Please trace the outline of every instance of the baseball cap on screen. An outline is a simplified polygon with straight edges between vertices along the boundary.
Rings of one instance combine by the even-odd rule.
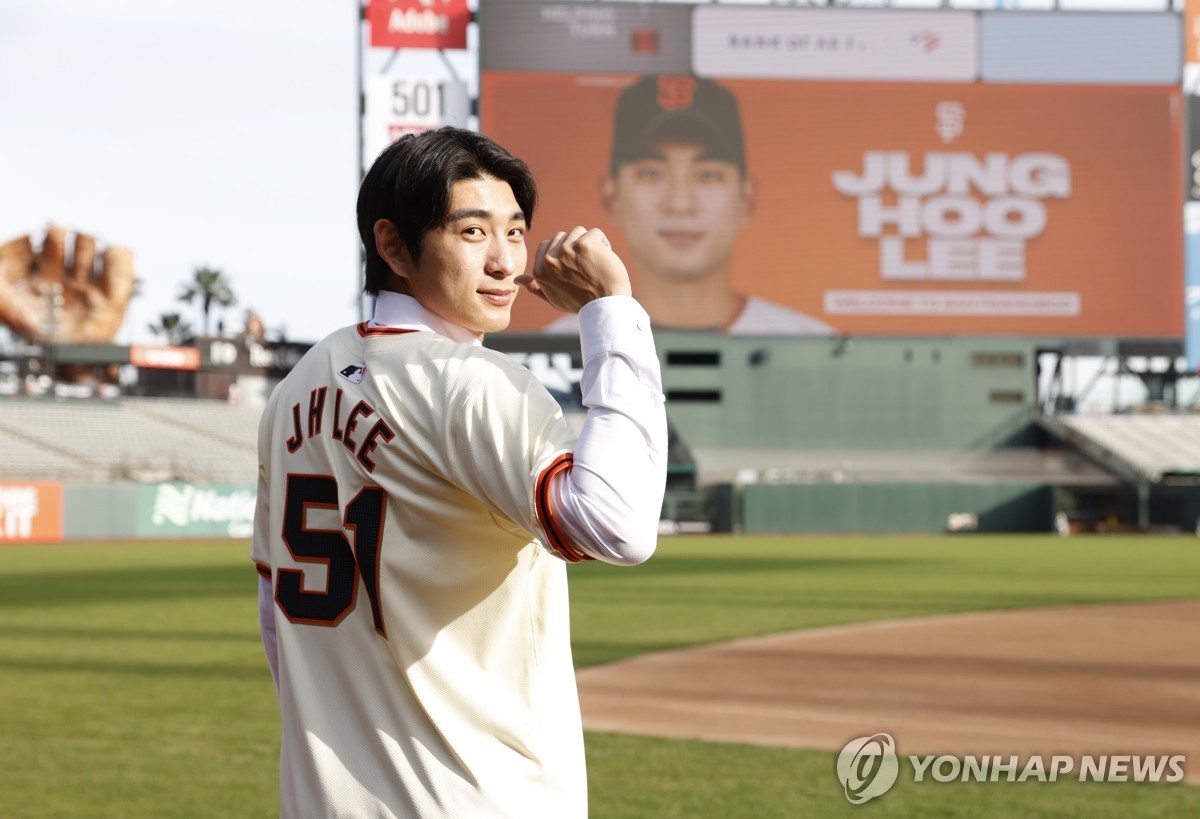
[[[672,140],[704,145],[710,157],[732,162],[745,172],[744,142],[737,101],[731,92],[708,79],[691,76],[652,76],[643,78],[623,91],[619,97],[615,114],[611,169],[615,176],[619,164],[647,157],[656,143]]]

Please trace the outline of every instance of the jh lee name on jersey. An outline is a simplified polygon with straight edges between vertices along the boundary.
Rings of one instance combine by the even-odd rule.
[[[377,418],[360,442],[355,438],[360,422],[366,421],[376,415],[376,410],[365,401],[359,400],[347,412],[343,413],[343,389],[337,388],[334,392],[330,433],[333,439],[341,442],[356,458],[370,474],[377,466],[370,456],[380,443],[390,442],[396,435],[384,418]],[[286,443],[289,452],[294,453],[301,449],[305,441],[321,434],[327,401],[328,386],[322,386],[310,390],[307,417],[307,436],[303,424],[301,404],[297,403],[292,406],[293,433]]]

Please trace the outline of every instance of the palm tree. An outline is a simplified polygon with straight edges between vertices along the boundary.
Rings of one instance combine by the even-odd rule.
[[[190,323],[183,319],[180,313],[174,312],[168,313],[164,312],[160,316],[157,323],[148,324],[148,329],[156,335],[164,337],[168,343],[174,346],[180,345],[184,340],[192,335],[192,329]]]
[[[194,268],[192,281],[184,285],[178,300],[190,304],[199,299],[203,320],[204,336],[209,335],[209,317],[214,306],[229,307],[237,302],[227,278],[221,270],[204,266]]]

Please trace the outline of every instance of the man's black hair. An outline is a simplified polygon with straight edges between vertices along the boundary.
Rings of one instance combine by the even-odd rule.
[[[376,296],[388,280],[391,270],[376,248],[374,225],[380,218],[391,221],[414,262],[419,262],[427,233],[442,225],[448,216],[454,184],[461,180],[491,177],[509,184],[527,225],[531,224],[537,197],[536,182],[528,166],[493,140],[474,131],[447,127],[404,136],[384,150],[372,165],[361,184],[357,204],[357,223],[366,256],[364,292]]]

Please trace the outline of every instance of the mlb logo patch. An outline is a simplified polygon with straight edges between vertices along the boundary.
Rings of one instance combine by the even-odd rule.
[[[349,382],[356,384],[361,383],[365,376],[366,372],[365,366],[352,364],[347,366],[340,370],[338,374]]]

